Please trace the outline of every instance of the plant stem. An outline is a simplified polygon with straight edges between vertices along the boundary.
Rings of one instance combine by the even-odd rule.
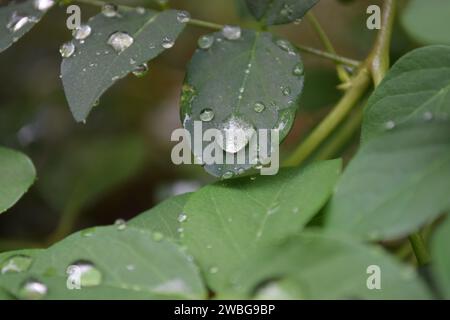
[[[336,51],[333,46],[330,39],[329,38],[326,34],[324,30],[319,22],[312,12],[307,13],[307,17],[310,23],[315,30],[324,46],[327,51],[331,54],[332,54],[336,55]],[[349,75],[343,66],[338,62],[337,67],[338,76],[342,82],[346,83],[350,81],[350,77]]]
[[[369,86],[370,82],[370,78],[368,70],[363,66],[352,80],[352,84],[350,88],[344,95],[336,106],[318,126],[313,131],[299,147],[294,152],[284,164],[288,166],[297,166],[303,163],[316,149],[343,120],[357,103],[362,98]]]
[[[199,27],[207,28],[216,30],[220,30],[225,26],[218,24],[214,23],[200,20],[196,19],[190,19],[190,20],[188,23],[188,24]]]
[[[360,66],[361,62],[359,61],[344,57],[334,54],[326,52],[313,48],[305,46],[297,45],[295,46],[301,51],[308,53],[327,59],[331,60],[338,63],[352,67],[357,68]]]
[[[419,266],[423,266],[429,263],[431,259],[427,249],[424,241],[420,233],[418,232],[409,236],[409,240],[413,249],[415,255]]]

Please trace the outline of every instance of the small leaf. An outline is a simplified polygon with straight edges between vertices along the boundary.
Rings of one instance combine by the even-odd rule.
[[[244,131],[266,129],[278,129],[281,141],[290,130],[293,122],[304,83],[303,66],[300,56],[292,45],[288,41],[276,38],[271,34],[244,30],[240,38],[235,40],[226,40],[220,32],[210,35],[214,39],[214,43],[206,49],[199,49],[191,60],[183,88],[181,116],[184,127],[188,129],[192,137],[196,136],[194,132],[194,121],[202,121],[203,131],[210,129]],[[205,165],[205,169],[212,175],[220,177],[226,172],[230,172],[236,175],[254,166],[247,157],[245,164],[233,165],[219,164]],[[234,151],[222,148],[224,155],[228,152],[231,156]],[[207,146],[210,142],[204,142],[203,149]],[[246,144],[246,155],[250,145]],[[203,156],[197,152],[196,158]]]
[[[23,154],[16,151],[0,147],[0,213],[4,212],[12,206],[18,201],[34,182],[36,174],[35,169],[30,159]]]
[[[174,10],[160,12],[122,9],[117,17],[109,17],[99,14],[90,19],[88,23],[91,29],[91,34],[84,39],[71,41],[75,46],[75,52],[63,60],[61,68],[62,78],[67,99],[72,112],[77,121],[84,121],[102,94],[119,79],[124,77],[141,65],[154,58],[173,45],[178,36],[184,28],[185,23],[178,21],[177,16],[178,12]],[[107,42],[114,43],[114,47]]]
[[[450,127],[449,122],[440,122],[436,121],[422,124],[403,126],[393,130],[369,141],[364,145],[350,163],[337,185],[335,192],[328,209],[328,220],[326,226],[329,230],[353,235],[372,240],[385,240],[401,238],[417,230],[423,225],[434,220],[438,216],[450,208]]]
[[[196,259],[204,272],[206,278],[213,289],[218,290],[223,287],[231,275],[239,269],[242,262],[246,260],[249,254],[267,245],[275,243],[301,230],[326,202],[340,173],[341,164],[340,160],[329,161],[316,163],[304,169],[294,168],[284,169],[276,176],[261,176],[242,178],[214,184],[203,188],[193,194],[184,208],[188,219],[182,224],[183,231],[181,239]]]
[[[425,121],[440,118],[446,119],[450,117],[450,46],[431,46],[415,50],[401,58],[388,73],[386,77],[370,98],[365,112],[362,131],[362,138],[364,142],[398,125],[408,122]]]
[[[263,19],[267,25],[271,25],[284,24],[292,22],[302,18],[311,8],[319,2],[319,0],[246,0],[247,5],[253,16],[259,20]]]
[[[401,18],[402,23],[406,31],[417,41],[424,44],[446,44],[450,45],[450,35],[448,31],[450,28],[450,20],[448,19],[450,12],[450,2],[441,0],[430,0],[426,1],[420,0],[411,0],[403,11]]]
[[[6,5],[2,5],[0,2],[0,52],[4,51],[31,29],[43,16],[46,12],[54,3],[54,1],[24,0],[26,1],[11,1]]]
[[[433,272],[434,278],[436,284],[439,288],[442,294],[444,299],[450,299],[450,253],[448,248],[450,241],[450,219],[447,217],[446,221],[437,229],[433,237],[431,245],[432,263],[431,267]]]
[[[129,226],[122,230],[118,230],[116,226],[90,229],[74,234],[39,254],[30,269],[24,273],[13,274],[0,277],[0,286],[16,296],[21,297],[20,286],[27,279],[35,279],[48,288],[47,293],[43,298],[48,299],[172,299],[198,299],[205,298],[205,290],[195,266],[181,249],[169,241],[163,239],[155,241],[152,234],[145,230],[134,228]],[[91,271],[90,278],[84,279],[81,274],[81,282],[82,290],[68,290],[68,269],[70,265],[80,266]]]
[[[129,221],[128,225],[152,231],[154,235],[160,235],[172,239],[178,239],[180,234],[179,229],[181,227],[180,220],[183,220],[184,210],[183,212],[184,206],[191,195],[190,193],[172,197],[164,201],[153,208],[139,215],[135,218]]]
[[[267,248],[254,256],[245,264],[240,267],[235,276],[230,279],[235,284],[230,287],[231,294],[239,297],[248,298],[259,294],[272,285],[272,291],[277,289],[284,293],[286,289],[286,283],[290,284],[290,295],[298,299],[427,299],[431,298],[429,291],[411,267],[401,264],[384,252],[381,248],[361,244],[349,238],[323,234],[318,231],[304,231],[301,235],[295,236],[282,245]],[[367,284],[372,273],[367,272],[369,266],[379,267],[380,275],[380,289],[369,290]],[[285,282],[283,287],[277,287],[280,280]]]

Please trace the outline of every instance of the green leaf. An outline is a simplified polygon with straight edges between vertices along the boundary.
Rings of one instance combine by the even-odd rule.
[[[190,192],[182,195],[172,197],[164,201],[153,208],[139,215],[135,218],[129,221],[128,225],[135,227],[145,229],[171,239],[178,239],[180,234],[178,230],[180,226],[180,220],[183,220],[184,207],[191,194]]]
[[[328,210],[327,228],[373,240],[384,240],[400,238],[418,230],[422,225],[432,221],[439,215],[450,208],[450,199],[448,190],[450,189],[450,127],[449,122],[435,122],[426,123],[399,127],[367,142],[360,150],[349,165],[338,183]]]
[[[210,286],[216,290],[221,289],[251,253],[263,247],[277,242],[301,230],[326,202],[340,173],[341,167],[341,160],[328,161],[316,163],[304,169],[294,168],[284,169],[276,176],[261,176],[231,180],[207,186],[194,193],[189,199],[185,207],[187,219],[183,224],[182,242],[186,245],[201,267]]]
[[[16,151],[0,147],[0,213],[4,212],[12,206],[18,201],[34,182],[36,174],[35,169],[30,159],[23,154]]]
[[[380,248],[361,244],[349,238],[323,234],[318,231],[305,231],[300,235],[296,236],[281,245],[265,249],[248,260],[231,280],[233,284],[228,290],[230,296],[248,298],[266,292],[271,291],[282,297],[286,294],[292,298],[301,299],[429,299],[430,295],[425,285],[410,266],[402,265],[387,254]],[[368,273],[368,266],[379,266],[381,290],[367,288],[368,279],[373,273]],[[280,279],[285,283],[279,286]],[[286,291],[288,284],[290,291]]]
[[[0,4],[0,52],[4,51],[30,30],[43,16],[49,8],[38,7],[39,1],[29,0],[23,1],[9,1],[9,3],[4,5]]]
[[[244,30],[240,38],[236,40],[226,40],[220,32],[210,35],[216,39],[209,49],[199,49],[193,57],[188,68],[186,79],[183,88],[181,116],[184,127],[188,129],[194,139],[198,139],[194,132],[194,121],[200,121],[201,112],[208,109],[212,111],[214,116],[211,121],[203,121],[202,126],[204,131],[211,129],[217,129],[222,131],[236,129],[245,130],[251,128],[255,130],[266,129],[278,129],[281,141],[290,130],[294,119],[304,81],[301,58],[293,46],[285,40],[275,38],[272,34]],[[239,174],[253,166],[247,156],[246,163],[239,166],[233,165],[205,165],[205,169],[213,175],[219,177],[228,172]],[[262,106],[259,112],[255,111],[256,106]],[[248,156],[249,144],[245,147]],[[204,142],[204,148],[211,142]],[[197,151],[195,157],[202,157]]]
[[[147,10],[143,13],[139,13],[139,10],[129,10],[121,9],[119,17],[109,18],[101,14],[94,16],[89,22],[92,31],[90,36],[83,40],[73,40],[75,47],[75,54],[63,60],[61,68],[62,78],[66,96],[73,115],[77,121],[84,121],[102,94],[119,79],[124,77],[139,66],[154,58],[160,54],[173,43],[184,28],[185,23],[179,22],[177,17],[178,11],[171,10],[160,12]],[[120,54],[107,43],[114,32],[128,33],[134,40],[132,45],[125,49]]]
[[[446,221],[437,229],[434,235],[431,243],[432,265],[431,265],[433,272],[435,283],[439,287],[444,299],[450,299],[450,255],[448,246],[450,242],[450,219],[447,217]]]
[[[26,273],[7,275],[0,277],[0,285],[16,296],[21,297],[20,290],[21,284],[27,279],[33,278],[45,284],[48,288],[47,299],[160,299],[164,298],[179,299],[198,299],[205,298],[205,290],[203,286],[197,269],[186,254],[177,246],[171,242],[163,239],[157,241],[153,239],[153,234],[145,230],[129,227],[119,231],[116,226],[111,226],[85,230],[73,235],[44,251],[36,257],[31,268]],[[67,268],[81,261],[92,264],[94,270],[89,277],[81,277],[82,290],[69,290],[66,285],[68,277]]]
[[[302,18],[311,8],[319,2],[319,0],[246,0],[247,5],[253,16],[259,20],[263,19],[267,25],[271,25],[284,24],[292,22]]]
[[[403,12],[401,19],[403,25],[407,32],[416,40],[421,43],[428,44],[450,44],[450,35],[448,31],[450,28],[450,20],[448,19],[450,12],[450,2],[442,0],[430,0],[426,1],[420,0],[411,0]]]
[[[450,115],[450,46],[431,46],[412,51],[400,59],[388,73],[386,77],[370,98],[365,112],[362,131],[362,138],[364,142],[386,131],[394,126],[409,122],[423,121],[433,118],[442,118],[447,119]]]

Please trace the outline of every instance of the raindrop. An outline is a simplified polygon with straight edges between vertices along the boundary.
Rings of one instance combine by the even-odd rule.
[[[23,283],[20,288],[18,294],[19,298],[23,299],[32,300],[36,300],[43,299],[46,295],[48,291],[48,289],[46,285],[34,279],[29,279]]]
[[[101,11],[104,16],[110,18],[112,18],[118,16],[118,6],[114,4],[110,3],[106,3],[108,4],[104,4]]]
[[[231,40],[236,40],[240,38],[241,36],[241,28],[238,26],[233,26],[227,25],[223,27],[222,32],[223,35],[226,39]]]
[[[291,89],[288,87],[282,87],[282,92],[284,96],[289,96],[291,93]]]
[[[87,38],[90,35],[92,30],[90,26],[88,25],[81,25],[81,26],[77,28],[73,31],[73,35],[75,39],[79,40],[83,40]]]
[[[128,271],[134,271],[135,270],[135,266],[131,264],[129,265],[127,265],[126,268]]]
[[[179,11],[177,14],[177,21],[181,23],[188,23],[190,20],[190,14],[186,11]]]
[[[430,112],[428,111],[423,114],[423,118],[425,121],[429,121],[433,119],[433,114]]]
[[[59,50],[61,55],[63,58],[67,58],[73,55],[75,51],[75,45],[71,42],[67,42],[62,45]]]
[[[173,47],[175,43],[172,39],[168,37],[164,37],[162,43],[162,47],[166,49],[169,49]]]
[[[28,256],[24,255],[14,255],[5,261],[2,265],[1,270],[1,274],[10,273],[14,273],[23,272],[28,270],[32,262],[32,258]]]
[[[211,48],[214,42],[214,37],[211,35],[202,35],[198,40],[198,47],[205,50]]]
[[[292,16],[294,12],[292,8],[292,7],[287,4],[286,3],[282,9],[281,8],[280,14],[283,16],[291,17]]]
[[[215,115],[213,110],[209,109],[205,109],[201,111],[200,116],[200,120],[205,122],[209,122],[209,121],[213,120],[213,119]]]
[[[30,18],[27,16],[22,15],[16,12],[13,12],[7,25],[8,30],[9,30],[12,32],[16,32],[20,30],[22,28],[28,23],[30,22]]]
[[[260,113],[264,111],[265,109],[265,104],[262,102],[256,102],[254,106],[254,108],[255,112]]]
[[[245,169],[243,168],[239,168],[238,171],[238,175],[241,175],[245,173]]]
[[[133,44],[134,40],[128,33],[124,32],[121,32],[117,31],[119,32],[114,32],[109,38],[107,42],[116,52],[120,54],[122,52],[128,48]]]
[[[137,7],[136,10],[137,13],[143,15],[141,14],[145,14],[146,10],[144,7]]]
[[[209,271],[211,274],[215,274],[218,273],[219,270],[218,267],[211,267],[209,270]]]
[[[232,178],[234,175],[232,171],[228,171],[226,172],[222,175],[222,179],[224,179],[224,180]]]
[[[163,234],[159,232],[155,232],[154,234],[153,232],[153,240],[157,242],[161,241],[163,238]]]
[[[116,81],[120,79],[120,77],[118,76],[114,76],[110,79],[113,81]]]
[[[122,219],[117,219],[114,223],[118,230],[121,230],[119,231],[126,229],[126,221]]]
[[[180,222],[181,223],[186,221],[187,219],[187,215],[184,213],[180,213],[182,214],[179,214],[177,218],[178,222]]]
[[[294,68],[293,73],[295,76],[303,76],[304,74],[304,68],[302,64],[301,63],[297,64]]]
[[[132,72],[136,77],[142,77],[146,75],[149,69],[147,63],[143,63],[143,64],[137,66]]]
[[[229,153],[237,153],[247,145],[249,141],[255,133],[253,126],[246,121],[240,118],[233,115],[227,121],[222,124],[220,129],[222,133],[223,139],[220,139],[217,141],[220,147],[225,151]]]
[[[42,11],[46,11],[52,7],[55,3],[55,1],[53,0],[35,0],[34,2],[34,6],[37,10]]]
[[[85,260],[78,260],[70,265],[69,268],[72,267],[78,268],[76,270],[77,274],[80,278],[80,285],[83,287],[89,287],[98,286],[101,282],[102,278],[102,274],[92,262]]]
[[[89,228],[81,231],[81,236],[86,237],[92,237],[95,231],[95,228]]]
[[[177,229],[178,234],[179,233],[181,233],[185,230],[181,227]]]
[[[256,176],[254,176],[250,177],[251,182],[252,181],[255,181],[256,180]]]
[[[396,125],[394,121],[390,120],[391,121],[387,121],[385,124],[385,127],[387,130],[391,130],[395,128]]]

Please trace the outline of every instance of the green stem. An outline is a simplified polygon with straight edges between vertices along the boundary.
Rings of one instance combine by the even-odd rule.
[[[190,20],[188,23],[188,24],[199,27],[206,28],[210,29],[219,30],[223,29],[224,26],[219,24],[214,23],[200,20],[196,19],[190,19]]]
[[[417,232],[409,236],[409,240],[411,244],[419,266],[421,266],[425,265],[429,263],[431,259],[427,249],[424,241],[420,233]]]
[[[361,62],[359,61],[344,57],[334,54],[327,52],[322,51],[317,49],[305,46],[297,45],[295,46],[301,51],[315,55],[323,58],[328,59],[341,64],[346,65],[350,67],[358,68],[360,66]]]
[[[307,15],[307,17],[310,23],[318,35],[326,50],[331,54],[332,54],[336,55],[336,51],[333,46],[330,39],[329,38],[322,27],[320,23],[311,11]],[[349,75],[343,66],[338,62],[337,67],[338,76],[342,82],[346,83],[350,81],[350,77]]]

